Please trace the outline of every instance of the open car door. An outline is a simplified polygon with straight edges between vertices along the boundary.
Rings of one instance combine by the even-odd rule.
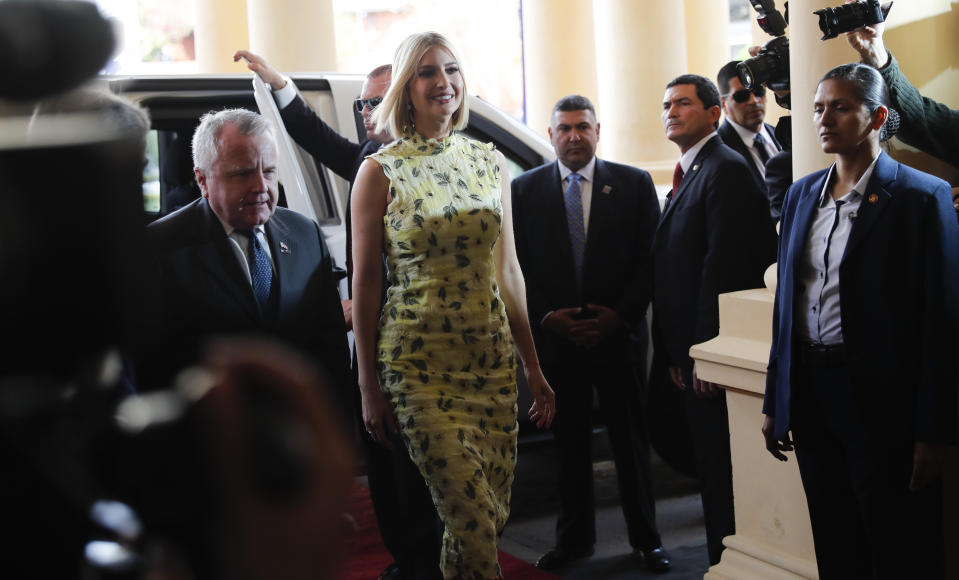
[[[319,223],[326,242],[332,254],[335,267],[342,270],[344,276],[339,288],[341,297],[349,296],[345,278],[346,264],[346,239],[344,209],[337,195],[327,195],[326,191],[312,191],[305,176],[306,168],[316,167],[311,156],[297,145],[286,130],[270,89],[255,73],[253,77],[254,97],[261,114],[272,122],[274,126],[277,140],[279,180],[283,188],[288,208],[314,220]]]

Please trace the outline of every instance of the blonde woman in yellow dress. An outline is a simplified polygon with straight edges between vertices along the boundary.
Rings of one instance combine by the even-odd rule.
[[[528,323],[524,283],[513,240],[508,171],[503,156],[490,145],[477,142],[456,132],[466,126],[468,114],[466,85],[454,47],[438,33],[423,33],[410,36],[398,47],[393,66],[393,84],[373,116],[380,127],[388,129],[397,140],[366,160],[359,169],[352,195],[354,327],[364,422],[372,438],[387,446],[390,432],[399,431],[414,462],[425,478],[444,528],[440,566],[445,579],[483,580],[501,577],[497,556],[498,537],[506,523],[516,458],[517,408],[515,352],[519,353],[534,401],[528,415],[539,427],[550,426],[554,412],[554,395],[540,369]],[[381,313],[382,257],[385,253],[388,269],[386,301]]]

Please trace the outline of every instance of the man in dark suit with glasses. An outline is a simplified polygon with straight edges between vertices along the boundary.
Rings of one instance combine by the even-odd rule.
[[[754,86],[751,90],[745,88],[737,76],[738,61],[730,61],[721,68],[717,76],[717,83],[721,96],[721,109],[726,119],[717,130],[724,143],[742,156],[746,161],[753,179],[760,191],[766,192],[765,177],[765,168],[766,162],[784,148],[776,136],[774,127],[764,122],[766,99],[766,88],[761,85]]]

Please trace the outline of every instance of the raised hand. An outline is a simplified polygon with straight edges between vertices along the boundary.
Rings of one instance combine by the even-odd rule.
[[[280,90],[286,85],[286,81],[280,73],[271,67],[267,61],[260,56],[247,50],[242,49],[236,51],[233,56],[233,61],[236,62],[243,58],[247,63],[247,68],[258,75],[266,84],[270,85],[273,90]]]
[[[888,55],[882,37],[885,26],[884,22],[869,26],[865,26],[846,33],[846,39],[850,46],[859,53],[863,63],[878,69],[884,67],[888,62]],[[848,0],[844,3],[848,4],[856,0]]]

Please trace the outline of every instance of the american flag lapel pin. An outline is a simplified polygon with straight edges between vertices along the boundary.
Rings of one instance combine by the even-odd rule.
[[[279,246],[281,253],[286,254],[291,254],[291,252],[289,248],[285,242],[281,241],[280,240],[279,245]]]
[[[613,189],[612,186],[608,185],[604,185],[601,191],[603,194],[607,194],[611,193],[612,189]]]

